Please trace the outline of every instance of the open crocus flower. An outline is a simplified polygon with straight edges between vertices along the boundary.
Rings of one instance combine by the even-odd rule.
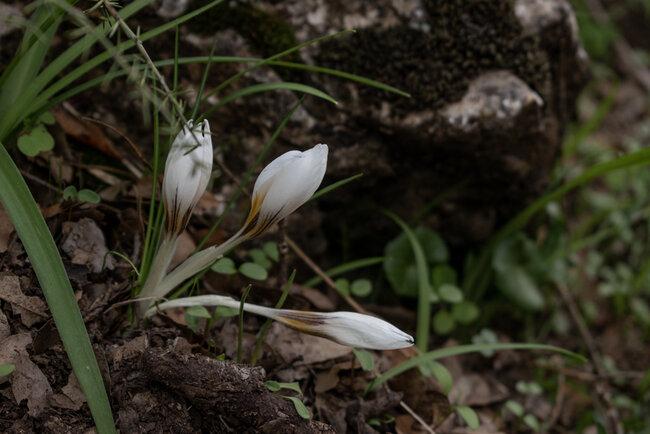
[[[166,161],[162,191],[164,204],[166,212],[166,228],[168,232],[178,234],[184,230],[194,207],[205,191],[212,171],[213,155],[213,150],[209,124],[207,120],[195,124],[191,119],[178,134],[173,142]]]
[[[158,287],[166,273],[176,248],[178,238],[186,226],[194,207],[205,191],[212,171],[213,151],[209,124],[207,120],[197,124],[190,120],[177,135],[172,144],[166,162],[163,183],[162,194],[163,202],[166,214],[165,231],[152,262],[149,274],[138,297],[145,299],[154,299]],[[148,301],[140,304],[140,313],[150,305]]]
[[[243,307],[244,311],[257,314],[275,320],[301,332],[327,338],[340,344],[352,347],[379,350],[387,350],[404,348],[412,346],[414,342],[412,337],[389,323],[373,316],[350,312],[335,312],[323,313],[271,308],[248,303],[244,303]],[[217,295],[205,295],[178,299],[165,302],[147,311],[147,316],[152,315],[158,311],[180,307],[201,306],[224,306],[239,309],[240,302],[229,297]]]
[[[278,157],[264,168],[256,181],[252,197],[251,209],[245,222],[241,229],[221,245],[212,246],[193,254],[159,282],[154,290],[146,294],[148,300],[144,301],[141,309],[153,304],[153,299],[163,297],[184,281],[208,267],[225,253],[242,242],[259,235],[275,223],[286,217],[310,199],[322,181],[327,166],[328,147],[324,144],[319,144],[306,151],[290,151]]]
[[[258,177],[254,186],[250,211],[243,228],[243,233],[248,239],[260,234],[275,223],[283,219],[294,211],[311,198],[322,181],[326,170],[328,151],[328,146],[324,144],[319,144],[304,152],[294,150],[285,153],[275,159],[264,168]]]

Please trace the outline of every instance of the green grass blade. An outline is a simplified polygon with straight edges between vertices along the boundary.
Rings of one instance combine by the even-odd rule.
[[[359,269],[376,265],[381,264],[385,258],[381,257],[369,257],[348,262],[337,266],[325,272],[326,275],[332,278],[345,273]],[[323,280],[320,276],[316,276],[302,284],[302,286],[309,287],[313,287],[321,283]]]
[[[22,242],[39,281],[75,374],[85,395],[99,433],[114,433],[115,429],[110,406],[96,359],[77,303],[57,248],[40,211],[18,169],[4,147],[0,143],[0,200],[7,211]]]
[[[2,78],[3,84],[0,90],[0,125],[6,122],[5,119],[12,119],[14,108],[22,99],[25,93],[26,89],[30,85],[40,69],[55,33],[61,21],[60,17],[53,21],[34,41],[29,48],[17,55],[17,62],[8,70],[7,75]],[[42,20],[44,14],[54,14],[54,6],[47,4],[42,4],[32,18],[37,22]],[[4,139],[7,132],[3,132],[0,126],[0,140]]]
[[[399,89],[398,89],[375,80],[346,72],[324,67],[291,62],[277,61],[269,61],[266,65],[273,66],[278,66],[291,69],[304,70],[310,72],[330,75],[334,76],[392,93],[407,97],[411,95]],[[179,58],[177,63],[172,59],[160,60],[153,63],[158,67],[162,67],[173,66],[176,72],[178,65],[192,64],[197,63],[240,63],[257,62],[263,59],[247,57],[221,56],[213,56],[211,60],[208,56],[199,56],[195,57],[187,57]],[[52,106],[58,103],[87,90],[97,86],[104,82],[118,77],[128,75],[123,71],[114,71],[92,79],[71,88],[65,92],[58,95],[54,98],[51,104]],[[138,68],[145,69],[146,65],[138,65]]]
[[[334,104],[338,104],[338,102],[330,96],[324,92],[311,86],[299,83],[289,82],[275,82],[273,83],[262,83],[246,87],[238,90],[228,95],[222,99],[201,116],[202,119],[209,117],[214,111],[223,106],[240,98],[259,93],[278,90],[287,90],[307,94],[318,97]]]
[[[40,68],[34,69],[34,73],[29,80],[27,88],[21,92],[20,97],[7,116],[0,116],[0,141],[29,115],[36,112],[55,92],[45,96],[39,94],[51,80],[55,78],[61,71],[90,48],[98,39],[97,34],[93,32],[86,35],[63,52],[52,61],[37,75],[35,74]],[[153,0],[138,0],[122,9],[119,13],[122,18],[126,19],[150,3]],[[106,25],[102,33],[107,33],[111,28]],[[85,64],[75,70],[85,66]]]
[[[336,182],[320,189],[314,193],[314,195],[308,200],[311,201],[316,200],[320,197],[349,183],[363,176],[363,173],[358,173],[342,180]]]
[[[475,299],[482,295],[475,290],[482,276],[489,272],[491,255],[496,245],[514,233],[523,229],[533,216],[543,209],[551,202],[558,200],[568,193],[602,176],[617,170],[650,164],[650,148],[645,148],[612,160],[596,164],[587,169],[582,173],[554,190],[544,195],[535,201],[514,217],[498,231],[493,235],[490,241],[482,251],[475,266],[467,277],[463,286]]]
[[[112,52],[105,51],[76,68],[54,83],[42,92],[34,102],[31,112],[35,112],[41,110],[53,96],[97,66],[112,58]],[[224,1],[225,0],[213,0],[207,4],[175,19],[171,21],[139,35],[139,41],[144,42],[155,37],[188,21]],[[120,53],[135,46],[134,40],[128,40],[116,45],[114,50]]]
[[[418,282],[418,303],[417,316],[416,339],[416,345],[421,352],[426,352],[428,348],[428,344],[431,316],[431,299],[433,292],[429,279],[430,272],[423,249],[417,237],[410,227],[399,217],[390,211],[383,212],[396,223],[405,233],[411,245],[415,257]]]
[[[536,350],[556,352],[583,362],[588,361],[583,356],[561,348],[549,345],[529,343],[489,343],[481,344],[463,345],[435,350],[413,357],[388,370],[371,381],[366,389],[366,393],[374,390],[382,384],[395,377],[409,370],[426,363],[448,357],[477,352],[486,351],[515,350]]]

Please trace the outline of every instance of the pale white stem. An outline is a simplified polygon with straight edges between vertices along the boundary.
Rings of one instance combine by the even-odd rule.
[[[166,272],[169,267],[177,246],[178,236],[170,234],[166,234],[161,243],[153,259],[147,278],[139,295],[139,298],[144,298],[145,300],[138,303],[138,310],[141,316],[145,312],[147,307],[151,304],[150,300],[156,288],[164,278]]]
[[[360,348],[383,350],[405,348],[413,345],[413,338],[387,322],[373,316],[350,312],[334,312],[324,313],[271,308],[248,303],[243,303],[243,310],[272,319],[301,332],[326,338],[343,345]],[[158,311],[180,307],[201,306],[224,306],[239,309],[240,302],[229,297],[217,295],[206,295],[202,296],[187,297],[164,302],[148,310],[145,316],[151,316]]]
[[[240,231],[232,237],[220,245],[209,247],[193,254],[182,263],[163,278],[158,283],[147,296],[151,297],[152,301],[148,301],[147,307],[152,305],[156,299],[160,299],[164,297],[181,283],[207,268],[214,262],[219,259],[229,250],[233,248],[245,240]]]

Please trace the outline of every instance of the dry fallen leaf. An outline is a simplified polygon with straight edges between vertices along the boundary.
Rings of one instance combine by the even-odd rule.
[[[109,138],[104,134],[103,130],[93,123],[79,119],[66,111],[62,109],[55,109],[52,112],[57,122],[67,135],[82,143],[86,144],[108,156],[120,159],[122,158],[120,153]]]
[[[345,356],[351,353],[352,349],[323,338],[300,333],[274,322],[269,331],[266,342],[281,357],[288,362],[299,361],[304,365],[315,364]]]
[[[31,344],[32,340],[29,333],[23,333],[12,335],[0,341],[0,363],[12,363],[16,368],[8,378],[1,381],[10,381],[13,395],[18,404],[27,399],[28,414],[33,417],[39,416],[48,405],[48,401],[49,397],[52,393],[52,389],[47,378],[39,368],[30,359],[26,349],[27,345]]]
[[[0,203],[0,253],[3,253],[7,251],[9,241],[14,230],[14,227],[8,215]]]
[[[10,303],[15,314],[19,314],[22,322],[25,326],[30,327],[36,323],[42,321],[48,317],[46,304],[41,298],[34,296],[27,296],[22,293],[19,278],[13,275],[2,275],[0,278],[0,299]]]
[[[86,401],[85,396],[80,387],[80,385],[74,373],[70,373],[67,384],[61,390],[62,393],[58,393],[51,396],[50,399],[51,404],[56,407],[73,410],[79,410]]]
[[[98,273],[102,270],[104,266],[108,269],[114,269],[114,261],[112,256],[108,254],[104,236],[101,230],[93,220],[88,218],[83,218],[77,222],[64,222],[62,230],[65,238],[61,246],[62,250],[70,257],[73,264],[88,266],[92,272]]]
[[[11,335],[11,332],[10,327],[8,321],[4,313],[0,308],[0,341],[1,341]]]
[[[455,380],[449,395],[449,401],[459,405],[476,406],[483,406],[502,401],[508,398],[509,394],[507,387],[499,382],[495,379],[485,374],[481,375],[475,374],[464,374]]]

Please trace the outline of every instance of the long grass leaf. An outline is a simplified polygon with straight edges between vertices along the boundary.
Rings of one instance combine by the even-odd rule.
[[[550,351],[559,353],[565,356],[570,357],[582,362],[587,361],[583,356],[561,348],[549,345],[530,343],[488,343],[482,344],[462,345],[434,350],[411,358],[390,369],[372,380],[365,390],[368,392],[374,390],[382,384],[395,377],[409,370],[426,363],[448,357],[471,353],[486,351],[517,350],[531,350]]]
[[[75,374],[85,395],[99,433],[114,433],[115,429],[110,406],[96,359],[77,303],[57,248],[39,209],[18,169],[4,147],[0,143],[0,200],[9,215],[29,257],[44,294]]]
[[[340,180],[318,190],[314,194],[309,200],[310,201],[316,200],[322,196],[327,194],[363,176],[363,173],[358,173],[347,178]]]
[[[418,283],[418,303],[417,316],[416,339],[416,345],[421,352],[426,352],[428,348],[428,344],[431,316],[431,300],[434,293],[429,280],[429,269],[423,249],[417,237],[413,231],[400,217],[389,211],[383,212],[396,223],[405,233],[411,245],[415,257]]]
[[[326,275],[332,278],[345,273],[359,269],[380,264],[384,261],[384,257],[371,257],[356,260],[341,264],[329,270],[325,271]],[[302,284],[302,286],[309,287],[314,287],[323,281],[323,277],[316,276]]]

